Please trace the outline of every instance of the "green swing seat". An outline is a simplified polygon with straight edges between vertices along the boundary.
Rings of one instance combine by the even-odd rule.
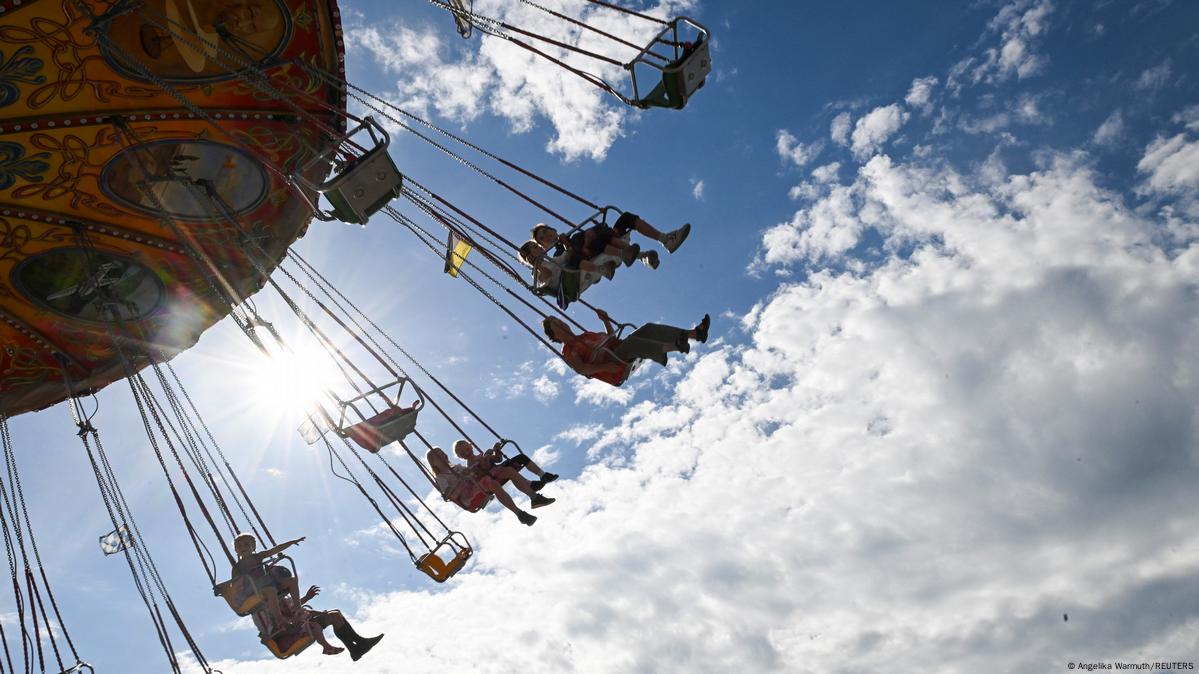
[[[653,107],[673,109],[683,109],[695,92],[702,88],[712,69],[710,49],[710,32],[702,25],[686,17],[679,17],[670,22],[638,56],[623,67],[631,73],[633,89],[632,105],[644,109]],[[643,71],[659,71],[660,78],[652,90],[644,96],[640,96],[639,67]],[[656,45],[668,45],[674,49],[673,60],[664,66],[648,58]],[[684,41],[680,35],[680,28],[694,31],[695,37],[691,42]]]
[[[683,109],[693,94],[704,85],[706,78],[711,71],[711,63],[708,42],[701,37],[696,43],[693,50],[684,58],[663,69],[661,80],[650,93],[637,102],[638,107],[646,108],[655,107],[674,109]]]

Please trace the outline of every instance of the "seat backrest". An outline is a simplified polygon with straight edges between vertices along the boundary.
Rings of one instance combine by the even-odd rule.
[[[380,145],[373,148],[323,185],[320,189],[333,207],[333,216],[345,222],[365,225],[369,217],[400,195],[404,178],[390,156],[386,145]]]
[[[676,64],[665,69],[663,75],[668,95],[678,107],[683,107],[687,100],[704,82],[711,71],[711,62],[708,41],[700,39],[695,44],[693,51],[685,58]]]
[[[458,572],[473,555],[473,550],[467,545],[451,545],[449,536],[432,550],[419,558],[416,564],[417,568],[436,582],[443,583]],[[440,555],[448,550],[452,550],[457,547],[453,556],[448,560],[443,559]]]
[[[262,605],[264,600],[261,594],[255,590],[249,578],[241,577],[222,582],[214,586],[214,594],[223,598],[233,612],[240,616],[249,615]]]

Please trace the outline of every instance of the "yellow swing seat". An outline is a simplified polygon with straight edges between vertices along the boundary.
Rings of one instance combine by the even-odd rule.
[[[436,546],[416,561],[417,568],[436,582],[443,583],[458,572],[473,555],[473,550],[463,534],[459,532],[451,532]],[[448,560],[441,556],[447,551],[453,551],[453,555]]]
[[[214,595],[223,598],[231,610],[238,616],[245,616],[250,615],[263,607],[266,601],[265,592],[276,592],[274,587],[259,588],[252,578],[246,576],[242,576],[219,583],[213,587]],[[295,562],[285,555],[279,555],[263,563],[267,569],[278,566],[282,566],[285,561],[291,566],[291,576],[296,577]]]
[[[261,642],[277,659],[285,659],[298,654],[316,642],[314,637],[306,631],[291,631],[278,634],[268,637],[262,637]]]
[[[236,578],[217,584],[214,588],[214,595],[223,598],[233,612],[239,616],[248,616],[264,604],[265,600],[261,592],[245,593],[244,588],[246,583],[252,584],[248,578]]]

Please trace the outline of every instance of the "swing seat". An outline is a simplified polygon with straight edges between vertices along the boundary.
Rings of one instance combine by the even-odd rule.
[[[310,202],[316,216],[324,221],[339,220],[347,223],[365,225],[371,216],[401,194],[403,177],[388,151],[390,142],[389,134],[368,115],[360,124],[343,136],[326,151],[306,164],[304,170],[311,169],[322,163],[332,163],[333,153],[358,133],[366,130],[371,146],[365,153],[346,162],[329,178],[317,186],[302,177],[303,170],[292,176],[294,181],[325,196],[333,210],[324,211]]]
[[[392,407],[368,419],[352,425],[344,429],[344,437],[351,439],[364,449],[375,454],[384,446],[403,439],[415,430],[420,405],[405,408]]]
[[[249,578],[236,578],[217,584],[214,588],[214,595],[223,598],[234,613],[243,617],[251,614],[265,603],[265,599],[260,592],[245,593],[245,584],[250,583]]]
[[[415,430],[418,414],[425,404],[423,393],[413,383],[412,388],[418,398],[409,407],[401,406],[400,399],[410,381],[405,377],[400,377],[394,381],[383,385],[375,386],[353,398],[338,403],[339,409],[337,417],[324,420],[323,429],[331,429],[340,437],[352,440],[362,448],[375,454],[384,446],[402,440]],[[316,438],[325,430],[313,428]],[[379,409],[384,411],[366,416]],[[361,409],[365,405],[369,410]]]
[[[702,34],[696,42],[692,52],[681,60],[662,70],[662,79],[649,94],[638,102],[638,106],[643,108],[658,107],[673,109],[683,109],[692,95],[703,85],[711,71],[711,61],[708,43]]]
[[[562,309],[566,309],[571,303],[579,300],[584,292],[604,278],[599,272],[587,272],[580,269],[562,269],[556,276],[556,282],[552,281],[538,286],[535,269],[533,288],[535,293],[543,296],[554,297],[557,305]],[[597,265],[602,266],[610,262],[617,262],[618,269],[623,263],[619,256],[603,254],[590,260]],[[627,244],[629,240],[629,235],[620,238]]]
[[[285,659],[298,654],[313,644],[316,640],[305,630],[296,630],[284,632],[260,639],[262,644],[278,659]]]
[[[245,616],[253,614],[263,607],[266,601],[264,593],[268,591],[276,591],[274,587],[259,588],[250,576],[241,576],[219,583],[213,587],[214,595],[223,598],[231,610],[239,616]],[[275,567],[280,567],[287,571],[287,566],[283,565],[284,560],[291,565],[290,574],[293,578],[296,574],[294,561],[285,555],[280,555],[264,563],[265,568],[269,571]]]
[[[87,672],[94,673],[93,667],[88,663],[81,661],[74,665],[58,673],[61,674],[77,674],[86,670]]]
[[[473,555],[473,551],[463,535],[459,532],[452,532],[431,550],[419,558],[416,563],[417,568],[438,583],[443,583],[458,572]],[[456,549],[453,556],[447,560],[442,557],[440,553]]]
[[[652,107],[675,109],[683,109],[692,95],[703,86],[712,69],[710,49],[710,32],[699,23],[686,17],[678,17],[673,20],[631,61],[623,66],[630,72],[632,83],[631,98],[621,98],[633,106],[644,109]],[[653,49],[659,45],[665,45],[672,48],[674,60],[665,65],[648,59],[655,53]],[[661,74],[654,88],[644,96],[640,93],[639,71],[646,76],[653,72]],[[693,32],[696,37],[688,44],[681,31]]]

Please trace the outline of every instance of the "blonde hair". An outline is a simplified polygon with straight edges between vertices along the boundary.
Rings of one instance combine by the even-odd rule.
[[[435,476],[438,476],[446,472],[445,465],[448,464],[448,457],[440,447],[434,447],[426,452],[426,460]],[[441,457],[435,461],[433,457]]]
[[[530,267],[534,267],[534,261],[536,257],[533,253],[533,249],[539,249],[542,247],[534,240],[530,239],[520,246],[519,251],[519,257],[523,263]]]

